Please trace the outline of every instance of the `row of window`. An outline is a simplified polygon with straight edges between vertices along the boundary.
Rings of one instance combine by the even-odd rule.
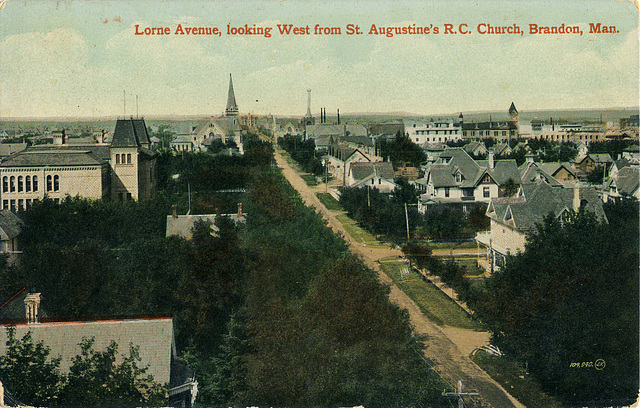
[[[443,138],[441,137],[437,137],[437,141],[440,142],[442,142],[443,140],[442,140]],[[428,136],[426,139],[426,142],[432,141],[431,140]],[[449,139],[446,137],[444,137],[444,141],[445,142]],[[436,142],[436,137],[433,137],[433,142]],[[419,142],[419,138],[416,138],[416,142]]]
[[[115,154],[116,164],[131,164],[132,162],[132,156],[130,153],[126,154],[122,153],[123,154]]]
[[[35,176],[4,176],[2,179],[2,193],[15,192],[37,192],[39,188],[38,180],[38,176],[34,175]],[[48,192],[60,190],[60,179],[59,175],[46,175],[46,191]]]
[[[490,136],[492,131],[477,131],[478,132],[478,136]],[[507,136],[507,131],[493,131],[493,135],[496,136],[500,135],[503,136]],[[464,136],[476,136],[476,131],[465,131],[463,133]],[[513,132],[509,132],[512,134],[513,136]]]
[[[2,208],[5,210],[10,210],[13,212],[22,211],[32,206],[32,204],[39,200],[35,199],[16,199],[6,200],[6,199],[2,201]],[[57,204],[61,201],[57,198],[52,200]]]
[[[486,198],[490,198],[490,188],[488,187],[483,187],[483,197]],[[450,189],[449,187],[445,187],[444,190],[444,195],[446,198],[450,197]]]

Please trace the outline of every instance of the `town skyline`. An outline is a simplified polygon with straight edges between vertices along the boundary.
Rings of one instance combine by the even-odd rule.
[[[303,116],[307,106],[307,89],[312,89],[311,106],[314,114],[324,106],[329,113],[404,113],[416,115],[501,111],[513,100],[520,111],[638,108],[638,38],[637,13],[632,3],[595,0],[577,7],[539,2],[520,3],[497,1],[477,3],[405,2],[392,4],[355,2],[351,7],[334,2],[310,5],[299,2],[165,2],[8,2],[0,12],[0,71],[3,79],[0,86],[0,118],[74,118],[125,116],[123,95],[126,91],[126,116],[212,116],[224,112],[228,75],[232,73],[240,112],[286,116]],[[476,31],[481,24],[527,27],[534,22],[551,26],[577,26],[585,35],[482,35]],[[384,27],[443,26],[450,23],[459,28],[463,23],[474,32],[470,35],[398,35],[391,37],[367,34],[371,26]],[[272,27],[271,36],[257,35],[186,36],[174,35],[177,26],[236,28]],[[311,33],[316,25],[342,27],[341,36],[281,35],[277,26],[291,24],[310,27]],[[146,27],[166,27],[171,34],[162,36],[135,35]],[[616,27],[617,33],[589,34],[590,23]],[[359,25],[364,35],[346,35],[347,25]],[[136,113],[136,94],[140,100]]]

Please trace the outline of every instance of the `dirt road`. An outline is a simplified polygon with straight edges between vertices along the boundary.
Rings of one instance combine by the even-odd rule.
[[[450,384],[455,385],[459,380],[463,381],[465,392],[478,392],[479,396],[465,396],[466,407],[525,408],[474,363],[470,359],[469,354],[476,348],[488,343],[489,333],[450,328],[443,328],[428,320],[414,302],[396,286],[393,282],[379,267],[378,259],[403,256],[401,251],[393,248],[371,248],[353,240],[333,214],[324,207],[315,194],[320,189],[324,192],[324,187],[317,189],[310,188],[280,154],[276,151],[276,162],[289,182],[299,193],[306,204],[316,210],[327,222],[334,232],[341,234],[349,245],[351,251],[362,259],[368,267],[377,272],[380,280],[391,288],[390,299],[401,307],[408,310],[416,335],[427,336],[425,356],[436,365],[436,369]]]

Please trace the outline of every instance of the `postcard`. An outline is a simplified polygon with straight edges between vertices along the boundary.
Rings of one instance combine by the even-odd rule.
[[[638,397],[637,234],[637,214],[639,157],[638,117],[640,94],[638,2],[606,0],[354,1],[250,0],[244,1],[0,0],[0,194],[3,261],[0,321],[13,321],[16,338],[43,342],[59,366],[41,366],[57,375],[46,395],[16,389],[9,360],[0,358],[1,401],[38,405],[113,403],[117,391],[80,400],[69,397],[90,386],[88,371],[73,378],[74,359],[93,346],[108,351],[109,340],[120,340],[121,354],[131,344],[159,383],[137,382],[138,403],[183,406],[447,406],[459,401],[466,406],[624,406]],[[118,203],[154,201],[158,190],[165,199],[142,215],[123,209],[127,222],[100,213],[121,230],[113,233],[74,198]],[[263,143],[276,154],[267,160],[302,198],[282,204],[287,194],[274,178],[239,168],[262,161]],[[288,227],[307,204],[345,241],[321,241],[312,221]],[[339,255],[342,245],[377,274],[384,290],[365,285],[366,278],[345,280],[361,269]],[[387,295],[402,313],[377,304],[365,292]],[[248,272],[242,285],[211,265]],[[240,233],[228,235],[215,218],[226,213]],[[57,227],[29,213],[56,214]],[[75,217],[86,217],[94,231],[84,231]],[[212,238],[212,253],[193,243]],[[3,330],[0,355],[12,348]],[[220,236],[231,237],[222,254]],[[159,237],[145,236],[157,224]],[[211,234],[202,234],[201,225],[212,225]],[[70,209],[66,216],[47,205]],[[176,234],[184,245],[165,238]],[[128,225],[145,232],[124,232]],[[144,218],[159,208],[161,216]]]

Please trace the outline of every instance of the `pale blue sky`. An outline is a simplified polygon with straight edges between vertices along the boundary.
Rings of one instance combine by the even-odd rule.
[[[232,73],[240,112],[304,115],[306,108],[306,88],[312,88],[312,112],[317,115],[321,106],[332,112],[410,112],[418,114],[446,114],[461,111],[506,110],[512,100],[520,110],[623,107],[638,106],[638,13],[632,2],[611,0],[519,1],[269,1],[62,1],[7,0],[0,12],[0,117],[114,116],[123,114],[123,90],[127,90],[127,114],[134,113],[135,95],[140,95],[140,115],[217,115],[225,109],[228,74]],[[217,26],[226,33],[226,24],[273,27],[271,39],[260,36],[134,36],[134,27],[169,27],[172,34],[179,23],[185,26]],[[345,35],[345,26],[357,23],[366,34],[372,25],[383,26],[430,25],[440,27],[440,35],[405,36]],[[275,25],[288,23],[301,26],[318,24],[343,28],[340,36],[280,36]],[[563,24],[580,26],[585,35],[528,35],[528,24],[551,26]],[[481,23],[520,26],[525,35],[480,35],[475,28]],[[443,25],[467,23],[472,35],[443,35]],[[590,22],[617,26],[618,34],[588,34]]]

